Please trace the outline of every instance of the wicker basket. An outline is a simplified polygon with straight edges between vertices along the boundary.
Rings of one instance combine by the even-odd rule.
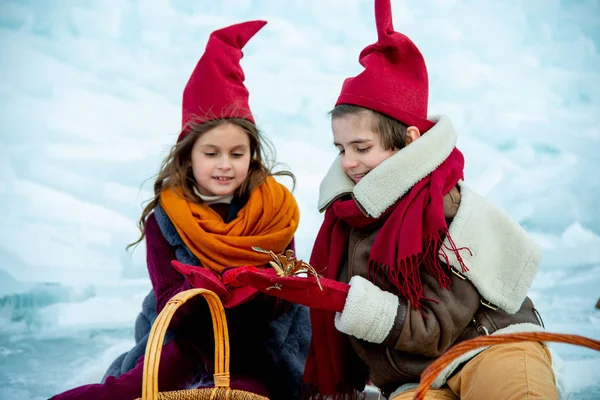
[[[224,309],[220,300],[214,292],[204,289],[191,289],[179,293],[169,300],[152,327],[145,354],[142,393],[142,397],[136,400],[226,400],[270,400],[267,398],[250,392],[239,390],[230,389],[229,361],[230,363],[228,329]],[[158,393],[158,371],[160,358],[164,337],[170,321],[177,309],[187,301],[197,295],[202,295],[208,303],[212,316],[215,341],[215,357],[214,388],[205,388],[171,391]]]

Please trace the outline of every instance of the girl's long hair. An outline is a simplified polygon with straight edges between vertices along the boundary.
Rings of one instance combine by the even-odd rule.
[[[275,150],[271,143],[262,135],[255,124],[243,118],[222,118],[220,119],[213,119],[203,123],[189,123],[186,127],[188,132],[186,136],[172,147],[168,155],[162,163],[153,186],[154,196],[145,206],[138,222],[138,227],[141,233],[139,238],[134,242],[128,245],[127,249],[137,245],[144,239],[146,231],[146,223],[148,216],[158,205],[161,191],[165,188],[174,187],[181,189],[186,200],[199,204],[203,202],[194,192],[195,181],[190,166],[191,154],[194,144],[201,135],[225,123],[232,123],[242,128],[249,135],[251,158],[248,175],[234,194],[234,198],[238,199],[247,200],[253,190],[265,181],[268,176],[287,176],[291,178],[294,188],[296,181],[292,172],[285,170],[273,172],[273,168],[277,165],[275,161]]]

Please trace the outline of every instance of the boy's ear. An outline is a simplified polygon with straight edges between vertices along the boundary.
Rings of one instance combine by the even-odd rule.
[[[408,145],[416,140],[421,137],[421,134],[419,130],[416,126],[409,126],[407,129],[406,141],[406,145]]]

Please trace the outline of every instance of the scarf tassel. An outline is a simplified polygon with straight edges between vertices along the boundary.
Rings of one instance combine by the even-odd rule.
[[[441,288],[449,290],[451,281],[447,271],[442,267],[441,255],[448,270],[451,269],[447,251],[454,252],[463,273],[469,270],[460,254],[461,250],[466,250],[472,255],[471,249],[464,247],[458,248],[446,229],[431,237],[425,239],[423,245],[423,252],[397,261],[397,267],[393,268],[381,262],[370,259],[368,279],[382,284],[384,290],[391,288],[409,301],[415,310],[422,311],[424,301],[440,302],[424,296],[420,270],[421,266],[437,281]],[[449,245],[443,244],[443,236],[448,239]]]
[[[443,233],[447,239],[450,245],[449,247],[445,244],[439,249],[440,254],[444,257],[446,265],[450,268],[450,262],[448,257],[446,253],[446,249],[447,250],[454,253],[458,262],[461,267],[461,272],[464,273],[469,271],[469,269],[464,262],[464,261],[459,252],[463,250],[468,250],[470,256],[472,257],[473,255],[472,251],[467,247],[462,247],[458,248],[447,230]]]

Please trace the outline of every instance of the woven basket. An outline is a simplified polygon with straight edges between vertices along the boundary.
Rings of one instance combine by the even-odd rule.
[[[152,327],[145,354],[142,393],[142,397],[136,400],[226,400],[270,400],[267,398],[250,392],[239,390],[230,389],[229,362],[230,364],[228,329],[224,309],[220,300],[214,292],[204,289],[191,289],[179,293],[169,300]],[[208,303],[212,317],[215,340],[215,364],[214,381],[215,387],[162,392],[158,392],[158,371],[160,358],[164,337],[170,321],[177,309],[187,301],[197,295],[202,295]]]

